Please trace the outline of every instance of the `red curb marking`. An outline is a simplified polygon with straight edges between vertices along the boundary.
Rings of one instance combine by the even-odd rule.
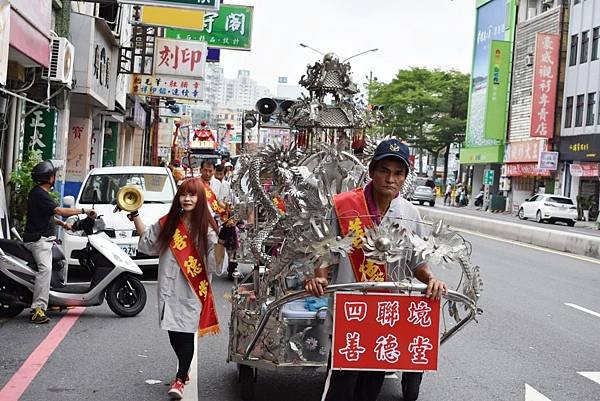
[[[5,401],[17,401],[23,394],[40,371],[49,358],[68,333],[82,313],[85,311],[86,307],[76,307],[69,310],[65,316],[59,321],[46,337],[37,347],[17,371],[0,391],[0,400]]]

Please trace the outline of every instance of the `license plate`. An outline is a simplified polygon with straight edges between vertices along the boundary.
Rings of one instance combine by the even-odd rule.
[[[133,245],[121,245],[120,247],[128,256],[133,257],[137,255],[137,247]]]

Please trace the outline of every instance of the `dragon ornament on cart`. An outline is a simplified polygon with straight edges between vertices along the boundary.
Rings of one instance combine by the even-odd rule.
[[[337,222],[333,219],[333,195],[365,185],[368,179],[367,162],[379,140],[368,141],[360,158],[348,150],[348,137],[353,129],[364,129],[379,118],[372,111],[359,108],[352,97],[357,92],[349,77],[349,65],[340,63],[335,55],[327,54],[323,61],[311,66],[300,82],[309,90],[310,96],[296,102],[283,117],[295,132],[307,132],[319,138],[309,146],[298,146],[297,141],[288,146],[268,145],[256,154],[244,153],[240,156],[232,180],[232,188],[239,200],[234,211],[235,217],[248,223],[241,234],[237,262],[254,265],[253,273],[233,288],[229,355],[228,360],[238,363],[242,372],[244,368],[312,367],[326,369],[329,337],[326,333],[325,307],[321,308],[311,317],[291,319],[285,312],[286,304],[306,297],[302,283],[312,276],[315,265],[329,263],[334,255],[348,256],[356,233],[343,237],[338,234]],[[443,312],[454,321],[445,318],[440,338],[444,342],[481,313],[478,303],[482,289],[479,267],[470,261],[471,246],[465,239],[441,221],[425,223],[427,235],[419,236],[402,228],[399,222],[386,220],[381,225],[364,230],[360,239],[367,261],[404,264],[410,251],[429,263],[432,268],[448,267],[448,274],[457,277],[454,285],[444,301]],[[376,287],[398,290],[407,293],[424,290],[426,286],[418,283],[402,269],[389,275],[393,279]],[[411,170],[399,195],[409,198],[415,188],[416,174]],[[377,283],[354,283],[351,289],[363,291],[372,288]],[[324,99],[330,93],[335,101],[325,104]],[[326,291],[335,291],[338,286],[332,285]]]

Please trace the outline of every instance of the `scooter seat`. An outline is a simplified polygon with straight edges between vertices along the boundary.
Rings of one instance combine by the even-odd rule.
[[[35,263],[33,256],[29,250],[24,246],[22,242],[14,240],[0,239],[0,248],[6,253],[10,254],[19,258],[29,263]]]

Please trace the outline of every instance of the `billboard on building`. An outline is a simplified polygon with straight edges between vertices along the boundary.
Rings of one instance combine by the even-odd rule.
[[[118,0],[119,3],[127,4],[142,5],[151,5],[165,7],[177,8],[192,9],[210,11],[218,11],[221,1],[219,0]]]
[[[484,130],[488,96],[488,81],[490,66],[490,58],[493,40],[505,40],[507,0],[491,0],[477,9],[477,13],[471,87],[469,107],[469,118],[467,124],[467,134],[465,142],[468,147],[497,145],[497,141],[493,139],[487,139],[484,135]]]
[[[253,21],[253,6],[244,6],[223,4],[218,12],[206,12],[204,15],[204,27],[202,31],[187,30],[181,29],[165,29],[165,38],[192,40],[206,42],[210,47],[217,48],[224,48],[238,50],[251,50],[251,41]]]
[[[530,137],[535,137],[552,138],[554,134],[555,114],[560,49],[560,36],[557,34],[543,33],[537,33],[536,40],[533,85]]]
[[[141,24],[162,27],[170,27],[197,30],[203,30],[204,10],[181,9],[149,6],[142,7],[141,18]]]
[[[165,75],[181,77],[189,77],[197,80],[201,80],[205,77],[207,50],[207,46],[206,42],[177,40],[161,38],[156,38],[154,60],[154,75]]]
[[[134,74],[132,80],[131,94],[142,96],[157,96],[165,98],[175,98],[193,100],[203,100],[205,95],[205,82],[201,80],[187,77],[179,77],[164,75],[140,75]]]
[[[42,159],[46,160],[54,158],[55,150],[56,129],[58,124],[57,120],[58,114],[55,108],[51,108],[47,109],[43,108],[38,108],[29,113],[25,119],[23,147],[24,151],[33,150],[38,150],[42,152]]]

